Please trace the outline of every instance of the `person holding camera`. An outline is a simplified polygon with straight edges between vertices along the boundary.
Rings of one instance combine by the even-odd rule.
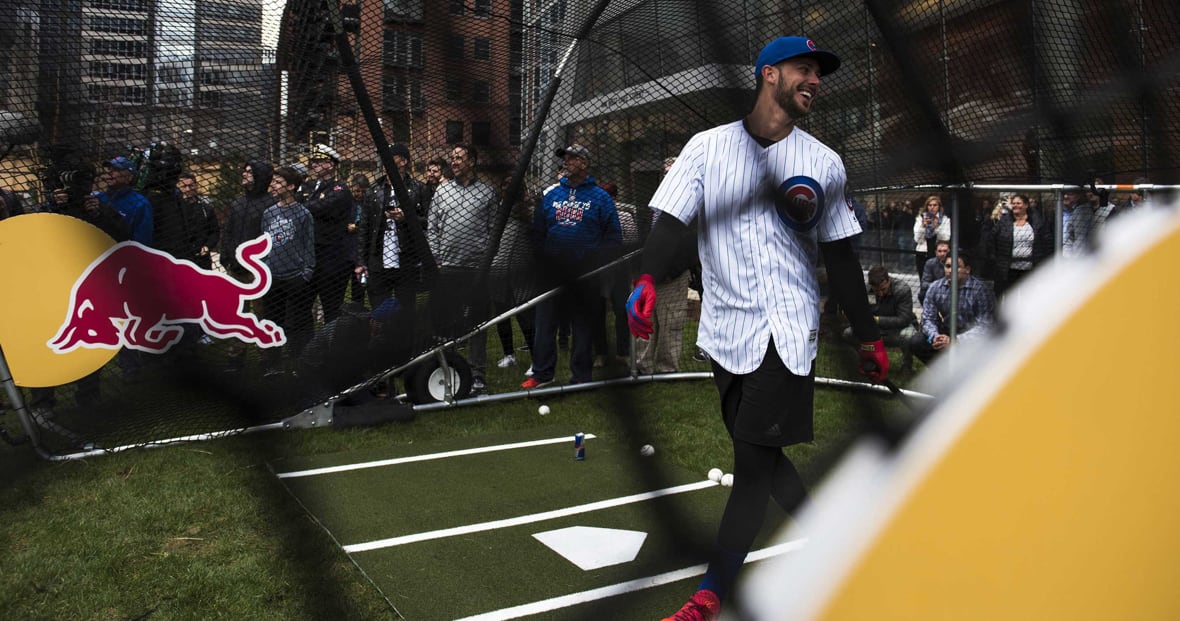
[[[131,240],[131,226],[127,219],[109,203],[101,201],[93,191],[93,186],[96,175],[93,166],[86,164],[71,170],[60,171],[49,183],[50,189],[49,201],[45,204],[45,211],[68,216],[87,222],[103,231],[116,242]]]
[[[950,219],[943,213],[941,199],[938,195],[932,195],[926,198],[924,207],[915,219],[913,230],[915,245],[915,265],[918,276],[921,277],[925,263],[928,257],[928,249],[933,249],[938,241],[949,241],[951,237],[951,230]]]

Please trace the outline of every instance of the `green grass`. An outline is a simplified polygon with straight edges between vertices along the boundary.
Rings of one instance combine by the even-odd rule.
[[[423,413],[413,422],[365,428],[258,433],[203,443],[133,451],[62,463],[41,462],[28,447],[0,446],[0,547],[0,609],[8,619],[387,619],[393,616],[385,601],[269,471],[268,464],[304,456],[371,449],[447,439],[472,441],[490,434],[584,428],[605,438],[635,445],[651,442],[670,463],[703,475],[709,467],[731,468],[730,447],[717,414],[717,396],[711,381],[650,384],[546,399],[554,412],[542,418],[535,410],[540,401],[526,400]],[[816,392],[816,441],[787,450],[809,481],[816,483],[828,465],[828,457],[858,425],[861,397],[822,388]],[[489,376],[493,390],[513,390],[525,365],[507,371],[495,368],[499,346],[492,337]],[[851,377],[840,360],[821,353],[820,375]],[[685,361],[684,370],[707,370],[707,364]],[[15,428],[11,415],[0,422]],[[696,350],[686,346],[685,359]]]

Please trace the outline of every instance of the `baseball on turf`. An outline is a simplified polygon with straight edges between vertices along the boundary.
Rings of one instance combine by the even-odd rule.
[[[727,487],[732,487],[734,478],[733,474],[729,473],[725,473],[721,478],[720,482],[722,486]]]
[[[708,471],[708,479],[715,482],[720,482],[722,478],[723,474],[722,470],[718,468],[713,468]]]
[[[653,446],[649,444],[644,444],[640,450],[640,454],[645,457],[649,457],[655,454],[655,450]]]
[[[550,410],[549,406],[545,405],[541,405],[538,409],[538,413],[543,416],[549,414]]]

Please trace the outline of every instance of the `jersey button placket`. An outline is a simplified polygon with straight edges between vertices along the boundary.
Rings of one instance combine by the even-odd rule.
[[[764,199],[763,187],[759,187],[754,201],[755,209],[750,210],[748,224],[760,241],[755,246],[758,254],[754,267],[756,282],[750,289],[756,297],[758,305],[763,311],[763,317],[768,318],[772,316],[769,295],[770,284],[769,277],[773,260],[775,230],[777,217],[773,203]],[[757,182],[759,186],[772,183],[774,174],[770,162],[770,148],[759,148],[754,170],[762,172]]]

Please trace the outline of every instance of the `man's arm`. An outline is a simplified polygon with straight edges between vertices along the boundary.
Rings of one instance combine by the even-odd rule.
[[[858,352],[860,372],[875,382],[882,382],[888,378],[889,361],[879,328],[871,313],[862,278],[862,271],[850,238],[846,237],[833,241],[819,243],[828,274],[828,280],[833,296],[843,309],[851,324],[852,332],[860,342]]]
[[[653,281],[659,283],[665,282],[670,276],[681,273],[687,266],[681,267],[677,265],[678,250],[684,238],[691,235],[690,227],[673,216],[662,213],[653,226],[644,247],[640,272],[651,276]]]
[[[375,226],[378,222],[375,217],[379,212],[383,218],[384,192],[385,186],[382,180],[372,185],[366,193],[362,202],[362,212],[357,227],[357,237],[356,252],[354,258],[354,266],[359,267],[367,266],[371,253],[374,249],[372,236],[378,233]]]
[[[865,342],[877,341],[882,337],[870,309],[862,278],[862,270],[849,238],[819,244],[827,270],[828,280],[833,296],[844,311],[858,340]]]
[[[928,342],[932,342],[935,336],[940,334],[936,318],[940,315],[935,300],[939,295],[933,287],[928,291],[923,303],[921,327],[924,335]]]
[[[427,229],[427,238],[428,244],[433,253],[437,255],[440,251],[440,246],[442,239],[443,226],[447,204],[445,199],[447,190],[445,184],[436,188],[429,213],[429,223]],[[441,198],[445,200],[438,200]]]
[[[996,302],[993,290],[977,279],[973,278],[970,303],[974,316],[971,328],[958,334],[958,338],[990,334],[995,322],[995,312]],[[964,290],[964,295],[968,291]]]
[[[314,246],[315,240],[315,226],[314,217],[309,213],[304,215],[303,219],[303,225],[300,229],[300,236],[299,241],[301,248],[301,256],[304,260],[304,265],[300,275],[306,282],[310,282],[313,275],[316,263]]]
[[[908,286],[897,280],[892,280],[891,307],[883,308],[878,304],[877,324],[883,330],[900,330],[917,322],[912,307],[912,292]]]
[[[202,245],[210,251],[216,248],[219,241],[220,241],[221,229],[214,206],[208,199],[202,197],[202,210],[205,220],[204,225],[205,237]]]

